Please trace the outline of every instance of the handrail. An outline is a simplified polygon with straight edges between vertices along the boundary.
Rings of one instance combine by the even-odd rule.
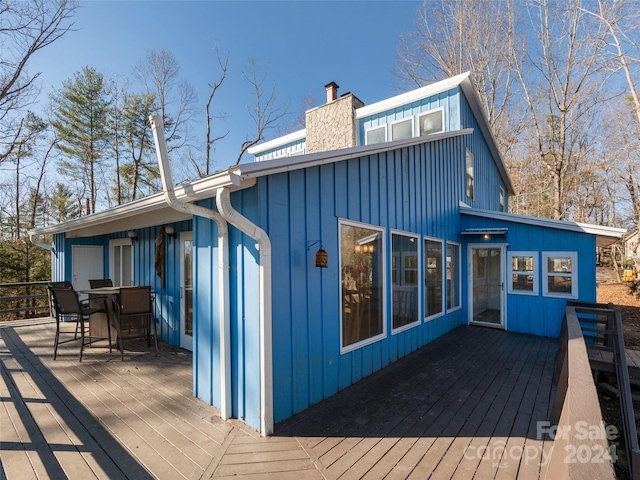
[[[574,306],[567,306],[558,349],[558,355],[554,379],[557,383],[557,389],[551,411],[550,420],[552,424],[558,425],[545,477],[548,480],[582,478],[596,478],[606,480],[615,480],[613,465],[609,452],[609,447],[596,389],[591,372],[586,345]],[[586,435],[582,427],[586,427],[590,432],[593,427],[602,434]]]
[[[11,320],[19,318],[28,318],[40,316],[48,316],[49,310],[48,295],[46,292],[46,285],[50,282],[46,281],[39,281],[35,282],[22,282],[0,283],[0,321],[5,320]],[[43,292],[41,293],[32,293],[34,290]]]

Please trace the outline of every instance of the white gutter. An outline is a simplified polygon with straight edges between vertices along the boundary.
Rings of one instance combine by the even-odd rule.
[[[43,242],[36,241],[34,238],[37,234],[34,233],[30,231],[28,233],[30,241],[35,245],[39,247],[47,250],[53,253],[55,250],[53,245],[43,243]]]
[[[231,395],[232,390],[231,383],[231,355],[229,291],[229,258],[228,227],[227,223],[221,215],[214,210],[185,202],[177,198],[168,159],[162,116],[152,115],[150,121],[156,145],[156,152],[159,164],[165,200],[168,205],[175,210],[197,216],[210,219],[216,223],[218,231],[218,259],[219,297],[220,359],[221,397],[220,412],[223,419],[231,418],[232,414]]]
[[[234,209],[231,204],[229,187],[222,187],[217,190],[216,199],[218,211],[228,222],[258,242],[259,248],[259,304],[260,326],[260,399],[261,424],[260,431],[262,436],[267,436],[273,434],[273,384],[272,361],[272,319],[271,242],[265,231],[250,221]]]

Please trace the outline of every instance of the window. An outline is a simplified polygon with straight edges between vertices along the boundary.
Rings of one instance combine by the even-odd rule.
[[[382,125],[384,126],[377,127],[370,129],[365,132],[366,138],[366,144],[368,145],[385,142],[386,140],[386,125]]]
[[[384,323],[384,244],[382,228],[342,221],[339,226],[342,304],[341,327],[341,345],[343,353],[373,342],[385,336]]]
[[[419,319],[419,281],[418,236],[395,233],[392,236],[392,294],[393,330],[417,323]]]
[[[425,318],[433,317],[443,313],[443,281],[444,277],[443,266],[443,243],[441,240],[429,239],[424,239],[424,248],[425,294],[424,302],[425,306]]]
[[[466,151],[466,194],[470,199],[474,200],[474,157],[472,152],[467,148]]]
[[[110,277],[112,280],[114,286],[129,286],[133,285],[133,274],[132,247],[131,240],[128,238],[110,240],[110,250],[111,254],[110,265]]]
[[[391,127],[391,139],[392,141],[411,138],[413,137],[413,118],[409,118],[392,124]]]
[[[508,259],[509,277],[508,292],[511,294],[534,295],[538,295],[537,260],[538,256],[537,252],[508,252]]]
[[[505,210],[505,191],[501,186],[499,189],[499,211],[504,212]]]
[[[543,294],[547,296],[563,297],[568,298],[577,298],[578,294],[577,275],[577,252],[542,252],[543,272]]]
[[[451,310],[460,307],[460,246],[461,245],[447,242],[446,265],[447,297],[447,310]]]
[[[421,136],[444,131],[444,109],[437,109],[426,113],[418,117],[419,127],[419,135]]]

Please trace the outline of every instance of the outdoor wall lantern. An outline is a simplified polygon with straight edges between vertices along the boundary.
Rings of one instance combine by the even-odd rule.
[[[135,231],[133,230],[129,230],[127,233],[128,237],[133,241],[137,241],[137,235]]]
[[[170,237],[174,239],[176,238],[176,234],[175,230],[173,226],[167,226],[165,229],[166,234]]]
[[[318,268],[328,268],[328,254],[322,247],[322,243],[320,239],[316,241],[308,242],[308,246],[307,250],[309,251],[312,246],[316,244],[320,243],[320,249],[316,252],[315,261],[315,266]]]

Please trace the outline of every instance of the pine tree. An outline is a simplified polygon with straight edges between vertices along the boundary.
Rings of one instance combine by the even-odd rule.
[[[76,73],[73,79],[63,82],[63,86],[52,95],[53,117],[51,123],[58,139],[58,147],[65,157],[59,164],[60,173],[75,180],[88,192],[90,203],[88,213],[94,213],[97,199],[97,168],[107,147],[108,138],[107,117],[109,106],[109,100],[105,85],[104,76],[91,67],[84,67],[81,71]]]

